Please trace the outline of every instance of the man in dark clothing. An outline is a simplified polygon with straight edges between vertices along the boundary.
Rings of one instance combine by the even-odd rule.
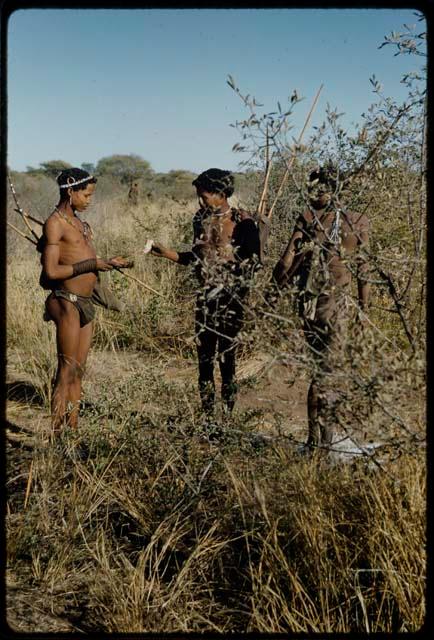
[[[289,243],[273,272],[273,282],[279,286],[292,282],[298,287],[299,312],[302,319],[305,336],[315,361],[315,370],[308,394],[308,419],[309,435],[307,445],[312,448],[319,445],[328,447],[332,442],[338,393],[332,373],[341,370],[346,345],[349,310],[348,306],[351,295],[351,263],[356,271],[359,304],[362,311],[367,309],[369,294],[369,286],[366,275],[368,265],[361,249],[368,247],[369,235],[369,222],[367,216],[343,210],[336,199],[337,185],[337,171],[331,167],[325,167],[311,173],[308,184],[310,207],[299,216]]]
[[[153,255],[163,257],[183,265],[194,265],[199,285],[196,304],[195,325],[199,372],[199,390],[204,412],[209,416],[213,414],[215,401],[214,360],[217,352],[222,381],[222,398],[228,412],[233,409],[237,390],[235,378],[236,338],[243,324],[243,304],[249,289],[254,272],[259,262],[260,246],[257,226],[247,212],[230,206],[227,199],[234,193],[234,179],[231,172],[213,168],[200,174],[193,182],[199,199],[200,207],[193,219],[193,246],[191,251],[178,252],[153,243],[151,251]]]

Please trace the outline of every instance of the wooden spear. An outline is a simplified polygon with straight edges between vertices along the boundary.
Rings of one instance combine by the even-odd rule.
[[[293,163],[296,157],[296,152],[294,152],[289,161],[286,165],[286,170],[273,203],[267,215],[267,216],[270,221],[275,207],[282,191],[285,183],[288,177]],[[302,138],[310,120],[317,103],[320,93],[323,87],[323,83],[318,90],[311,107],[306,119],[302,130],[300,134],[296,144],[300,145]]]
[[[30,220],[36,223],[41,226],[45,225],[44,224],[42,221],[36,218],[25,212],[24,211],[25,216]],[[23,210],[16,208],[14,210],[19,213],[21,214]]]
[[[260,218],[265,212],[267,196],[269,179],[271,170],[271,160],[269,154],[269,129],[267,123],[266,136],[266,156],[265,175],[263,189],[258,207],[258,214]]]
[[[127,277],[142,285],[142,286],[156,294],[161,296],[164,297],[162,293],[154,289],[136,277],[129,273],[124,272],[120,267],[114,267],[114,269],[118,271]]]
[[[33,476],[33,460],[32,458],[29,469],[28,480],[26,488],[24,504],[24,509],[26,509],[28,501],[30,494],[31,487]]]

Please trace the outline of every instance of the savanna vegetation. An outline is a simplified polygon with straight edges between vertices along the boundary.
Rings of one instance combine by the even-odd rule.
[[[41,319],[46,293],[38,285],[40,266],[35,247],[12,228],[8,228],[7,289],[7,565],[8,623],[19,631],[152,632],[403,632],[420,630],[425,620],[426,435],[425,431],[426,243],[426,100],[424,72],[420,71],[403,78],[409,93],[403,105],[384,95],[378,81],[372,77],[373,103],[351,135],[340,124],[340,114],[330,106],[324,123],[300,140],[292,139],[291,117],[303,104],[295,92],[285,105],[269,111],[228,79],[248,113],[237,122],[243,163],[237,178],[237,202],[255,214],[263,189],[265,168],[271,164],[265,212],[273,206],[266,257],[249,298],[239,360],[240,398],[232,419],[224,421],[222,437],[214,443],[204,439],[197,390],[193,318],[195,283],[190,272],[141,253],[148,237],[183,250],[190,245],[192,216],[197,207],[189,171],[155,174],[148,162],[136,156],[114,156],[88,166],[99,175],[95,200],[89,216],[99,255],[129,255],[136,261],[132,274],[160,294],[116,271],[104,274],[105,283],[126,303],[124,313],[99,311],[85,380],[79,428],[52,442],[49,437],[49,407],[56,352],[54,327]],[[331,161],[340,168],[341,206],[368,213],[371,226],[369,256],[372,302],[362,330],[354,292],[346,368],[333,373],[339,396],[337,415],[340,429],[333,454],[321,461],[300,456],[299,447],[306,435],[306,390],[314,365],[304,342],[290,287],[271,303],[267,293],[272,269],[290,235],[296,216],[307,203],[306,176],[311,167]],[[57,200],[55,160],[11,176],[23,210],[44,220]],[[424,55],[425,34],[416,32],[419,24],[384,40],[400,54]],[[8,203],[8,221],[29,235],[16,211],[12,195]],[[139,181],[137,205],[127,199],[130,180]],[[86,447],[87,458],[77,456],[77,443]]]

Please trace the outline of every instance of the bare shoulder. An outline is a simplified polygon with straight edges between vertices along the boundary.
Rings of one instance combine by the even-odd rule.
[[[57,215],[51,214],[47,219],[44,224],[43,228],[43,232],[48,241],[60,240],[63,234],[63,226]]]

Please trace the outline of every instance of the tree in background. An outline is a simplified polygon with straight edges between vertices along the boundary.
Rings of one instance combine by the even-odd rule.
[[[54,179],[65,169],[72,168],[71,164],[62,160],[50,160],[52,161],[41,162],[38,168],[34,168],[29,165],[26,170],[28,172],[26,173],[43,175],[50,177]]]
[[[81,164],[81,168],[85,171],[92,175],[96,172],[95,165],[92,163],[86,163],[86,162]]]
[[[134,180],[152,177],[153,173],[150,163],[139,156],[140,155],[132,154],[124,155],[117,154],[105,157],[99,160],[96,167],[96,173],[100,175],[110,175],[116,177],[123,184],[130,184]]]

